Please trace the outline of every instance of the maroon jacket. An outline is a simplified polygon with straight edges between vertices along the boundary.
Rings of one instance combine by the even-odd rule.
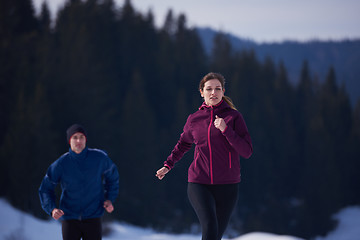
[[[253,151],[251,139],[241,113],[232,109],[225,101],[221,101],[217,106],[208,106],[204,104],[194,113],[189,115],[179,140],[164,164],[171,169],[177,161],[179,161],[183,156],[191,147],[193,142],[195,145],[194,159],[188,170],[188,182],[207,184],[230,184],[240,182],[240,163],[239,156],[246,158],[250,157]],[[215,115],[226,120],[227,128],[222,132],[214,126]]]

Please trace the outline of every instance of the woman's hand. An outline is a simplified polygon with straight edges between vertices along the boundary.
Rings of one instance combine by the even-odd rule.
[[[106,200],[105,202],[104,200],[104,204],[103,206],[108,213],[109,213],[113,212],[114,208],[112,202],[110,200]]]
[[[156,172],[156,178],[157,176],[159,180],[162,180],[169,171],[170,170],[166,167],[163,167]]]
[[[227,126],[223,118],[219,118],[216,114],[216,118],[214,122],[214,126],[222,132],[225,130]]]
[[[60,209],[54,208],[52,212],[52,217],[56,220],[57,220],[63,216],[64,214],[64,212]]]

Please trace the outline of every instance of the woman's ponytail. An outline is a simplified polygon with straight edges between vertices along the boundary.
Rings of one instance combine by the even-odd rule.
[[[232,109],[237,110],[237,109],[232,101],[230,97],[224,95],[223,98],[223,99]]]

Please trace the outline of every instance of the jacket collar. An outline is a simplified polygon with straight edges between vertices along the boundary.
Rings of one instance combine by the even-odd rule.
[[[76,159],[74,160],[78,160],[80,161],[86,158],[88,150],[88,149],[87,145],[82,152],[78,154],[74,152],[71,148],[69,148],[69,152],[72,158]]]
[[[222,99],[217,105],[211,106],[205,104],[207,103],[203,102],[202,104],[199,108],[199,110],[209,109],[214,108],[224,108],[228,107],[228,104]]]

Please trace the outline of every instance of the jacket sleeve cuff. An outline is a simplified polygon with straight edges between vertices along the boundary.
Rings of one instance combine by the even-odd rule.
[[[164,163],[164,167],[165,167],[169,170],[171,170],[171,167],[169,165],[165,164]]]

